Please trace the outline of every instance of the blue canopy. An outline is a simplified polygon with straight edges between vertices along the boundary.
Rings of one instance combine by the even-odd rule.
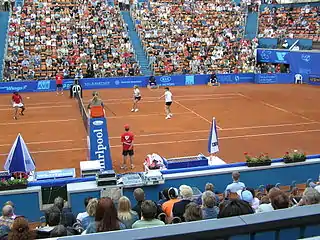
[[[10,173],[19,172],[23,172],[27,173],[35,170],[35,164],[24,141],[21,135],[19,133],[9,153],[6,161],[4,167],[4,169],[10,172]]]

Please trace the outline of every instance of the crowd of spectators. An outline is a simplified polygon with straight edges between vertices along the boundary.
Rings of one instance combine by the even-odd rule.
[[[173,74],[187,74],[191,73],[206,74],[210,73],[253,72],[255,63],[254,51],[258,44],[256,39],[251,41],[243,39],[245,18],[245,10],[243,6],[239,6],[230,0],[208,0],[195,2],[193,1],[179,1],[160,0],[150,2],[151,8],[145,6],[130,12],[135,22],[136,29],[139,34],[151,65],[156,75]]]
[[[277,7],[273,6],[273,7],[268,6],[263,9],[260,15],[259,24],[259,38],[300,38],[311,39],[315,41],[319,41],[320,27],[320,6],[314,6],[306,5],[302,7],[294,7],[290,5],[282,5],[284,6]]]
[[[83,77],[131,76],[140,74],[140,69],[135,59],[134,52],[127,33],[127,27],[122,18],[118,9],[101,0],[83,0],[81,4],[75,1],[38,1],[26,0],[24,4],[23,8],[17,7],[12,13],[9,20],[8,43],[8,49],[5,61],[4,80],[29,79],[40,79],[51,78],[55,76],[57,72],[63,73],[65,78]]]
[[[197,196],[192,187],[186,185],[182,185],[177,189],[173,187],[163,190],[160,195],[160,199],[156,202],[152,200],[147,200],[143,189],[139,188],[135,189],[133,194],[136,202],[133,208],[130,201],[127,197],[123,196],[116,200],[108,197],[103,197],[99,199],[89,197],[84,200],[86,211],[78,214],[76,218],[70,210],[64,207],[64,201],[61,197],[57,197],[54,201],[54,205],[45,212],[45,225],[36,228],[31,230],[26,219],[20,216],[16,216],[14,212],[14,206],[12,202],[7,202],[3,207],[0,219],[0,239],[21,240],[41,239],[51,237],[55,237],[113,231],[127,229],[143,228],[185,222],[198,221],[208,219],[217,219],[248,214],[255,214],[306,205],[320,204],[320,185],[313,183],[304,189],[293,188],[288,192],[274,185],[268,185],[263,189],[255,190],[246,186],[246,184],[240,181],[240,172],[232,172],[232,181],[221,194],[216,192],[213,184],[207,183],[203,193]]]

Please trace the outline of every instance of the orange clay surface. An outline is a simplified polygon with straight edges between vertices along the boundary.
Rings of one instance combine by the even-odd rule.
[[[159,98],[163,93],[164,89],[152,90],[141,88],[142,98],[139,107],[139,112],[131,113],[133,89],[103,89],[98,90],[106,106],[106,110],[113,165],[117,172],[121,172],[120,167],[122,161],[120,137],[124,130],[124,124],[129,124],[135,136],[135,171],[143,170],[142,164],[147,154],[156,153],[166,158],[196,155],[200,153],[207,154],[207,143],[212,116],[217,118],[220,152],[218,156],[228,163],[244,161],[243,151],[254,155],[265,151],[273,158],[281,157],[287,150],[300,149],[309,154],[319,153],[320,125],[320,109],[317,102],[320,94],[320,88],[306,85],[226,85],[216,88],[201,86],[179,87],[172,87],[174,102],[172,106],[173,118],[165,121],[164,108],[164,100]],[[87,159],[86,133],[79,112],[77,100],[69,99],[66,91],[64,96],[57,96],[53,93],[21,93],[25,101],[26,108],[25,116],[13,121],[13,110],[10,105],[10,95],[0,95],[0,165],[4,164],[6,157],[17,134],[21,133],[36,163],[37,170],[43,170],[69,168],[76,168],[79,173],[79,162]],[[91,95],[92,91],[84,91],[84,100],[87,105]]]

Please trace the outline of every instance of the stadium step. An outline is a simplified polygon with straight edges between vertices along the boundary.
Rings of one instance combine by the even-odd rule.
[[[4,66],[3,61],[5,56],[6,46],[5,47],[6,43],[7,33],[8,28],[9,12],[0,12],[0,50],[0,80],[2,80],[3,74],[3,68]]]
[[[245,38],[251,40],[257,36],[258,24],[258,13],[256,12],[249,12],[247,17],[245,29]]]
[[[124,21],[127,25],[128,29],[128,34],[136,55],[137,61],[138,61],[143,75],[152,75],[152,72],[150,68],[148,59],[144,50],[139,36],[135,29],[134,24],[129,12],[127,11],[122,11],[121,13]]]

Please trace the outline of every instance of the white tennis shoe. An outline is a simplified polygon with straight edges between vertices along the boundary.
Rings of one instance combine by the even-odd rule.
[[[135,109],[135,112],[138,112],[139,110],[140,109]]]

